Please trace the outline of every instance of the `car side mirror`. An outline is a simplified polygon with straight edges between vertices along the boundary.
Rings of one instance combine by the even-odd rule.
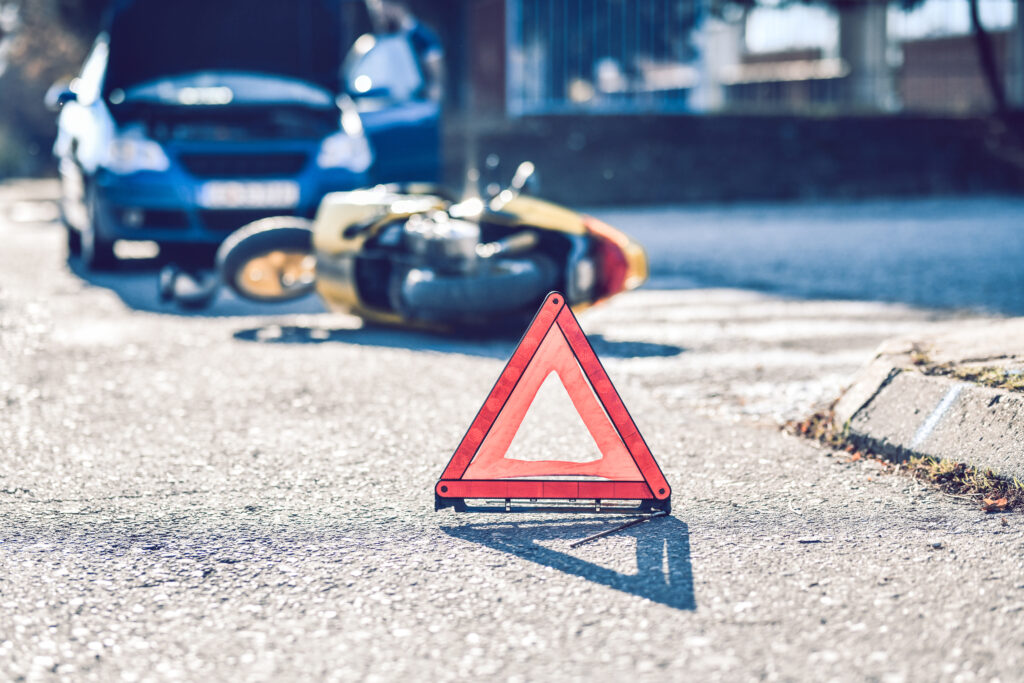
[[[66,103],[77,100],[77,93],[71,89],[71,82],[66,80],[60,80],[53,84],[47,91],[44,97],[44,103],[47,109],[54,112],[59,111]]]
[[[354,99],[403,101],[414,99],[425,85],[417,63],[417,59],[407,38],[403,34],[366,35],[357,39],[342,67],[342,73],[348,94]]]

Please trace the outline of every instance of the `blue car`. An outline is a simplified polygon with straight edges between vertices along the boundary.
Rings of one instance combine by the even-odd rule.
[[[373,33],[365,4],[342,0],[174,0],[131,0],[114,4],[107,30],[98,37],[77,79],[51,88],[50,104],[60,110],[55,148],[63,190],[62,206],[69,251],[91,270],[115,265],[115,240],[144,240],[175,248],[219,244],[230,232],[255,219],[280,214],[312,216],[325,193],[384,182],[436,182],[440,173],[439,104],[416,42],[422,32]]]

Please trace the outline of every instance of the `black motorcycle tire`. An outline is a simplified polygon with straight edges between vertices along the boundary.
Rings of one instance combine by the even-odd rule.
[[[412,269],[405,277],[401,287],[401,302],[411,315],[442,321],[472,318],[487,318],[534,308],[555,285],[556,271],[554,264],[546,257],[534,256],[524,258],[502,259],[488,265],[489,273],[474,277],[440,274],[428,269]]]
[[[231,234],[218,249],[216,257],[216,267],[223,284],[241,298],[264,303],[267,299],[242,290],[237,283],[237,276],[248,262],[261,255],[280,250],[312,253],[312,221],[299,217],[282,216],[261,219],[248,224]],[[273,301],[284,301],[297,299],[306,296],[315,289],[311,285],[285,296],[269,299]]]

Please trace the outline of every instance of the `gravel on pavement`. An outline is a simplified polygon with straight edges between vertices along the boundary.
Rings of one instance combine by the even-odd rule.
[[[0,206],[0,678],[14,680],[506,680],[1019,680],[1024,660],[1024,528],[1020,516],[990,515],[866,462],[856,462],[780,431],[778,425],[833,397],[883,338],[936,324],[949,316],[892,304],[794,300],[730,289],[641,290],[579,317],[674,489],[674,514],[573,549],[570,544],[616,522],[592,516],[477,516],[433,511],[432,487],[516,340],[448,338],[364,327],[354,318],[317,312],[315,301],[272,312],[225,298],[206,316],[162,312],[155,303],[155,276],[140,269],[95,279],[68,268],[59,225],[27,210],[17,222]],[[518,447],[541,448],[564,429],[539,422]]]

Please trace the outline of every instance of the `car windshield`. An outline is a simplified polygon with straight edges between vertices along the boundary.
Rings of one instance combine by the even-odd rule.
[[[209,105],[289,103],[328,108],[334,106],[333,95],[323,88],[300,80],[262,74],[218,71],[205,71],[157,79],[122,90],[111,91],[110,98],[113,103],[128,102],[147,102],[172,105]]]
[[[104,87],[105,95],[170,76],[200,72],[223,71],[269,74],[313,83],[332,92],[339,91],[339,64],[359,26],[350,26],[351,8],[361,3],[325,0],[277,0],[255,4],[248,0],[134,0],[114,13],[110,26],[110,57]]]

